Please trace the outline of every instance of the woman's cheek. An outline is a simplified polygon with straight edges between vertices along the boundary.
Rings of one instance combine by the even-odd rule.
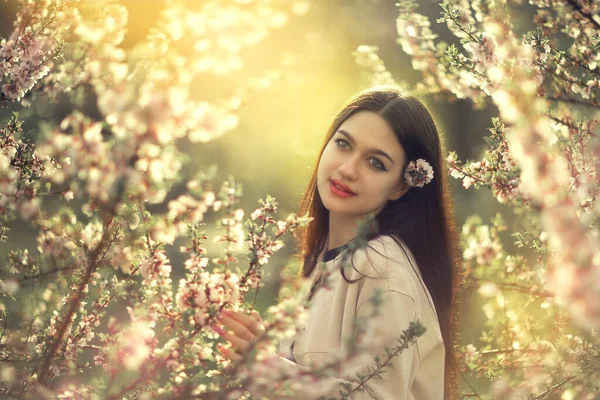
[[[318,175],[319,179],[326,179],[330,174],[331,165],[331,160],[328,153],[327,148],[326,148],[319,162],[318,167]]]

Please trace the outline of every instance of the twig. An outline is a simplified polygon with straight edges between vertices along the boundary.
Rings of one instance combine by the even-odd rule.
[[[359,384],[343,395],[348,398],[353,393],[360,390],[364,385],[364,389],[368,390],[369,388],[365,386],[368,381],[379,374],[384,372],[383,369],[391,365],[393,357],[397,356],[409,347],[410,345],[415,343],[417,338],[424,332],[418,330],[411,321],[409,328],[409,333],[403,333],[403,337],[401,343],[392,352],[388,353],[387,359],[382,364],[377,366],[370,374],[360,380]]]
[[[46,353],[38,373],[38,383],[45,384],[49,377],[50,367],[53,358],[60,346],[67,329],[71,324],[71,320],[83,298],[85,289],[92,275],[96,270],[98,266],[98,259],[101,250],[110,235],[110,227],[112,224],[112,217],[117,210],[116,203],[112,210],[111,215],[106,219],[111,222],[105,223],[104,231],[98,245],[92,251],[89,256],[90,261],[78,286],[76,293],[70,302],[70,306],[62,322],[57,331],[57,336]]]
[[[587,12],[585,12],[576,0],[567,0],[567,2],[572,8],[583,16],[598,29],[600,29],[600,24],[599,22],[595,20],[593,15]]]
[[[450,10],[444,10],[446,11],[446,15],[452,20],[461,31],[468,35],[470,39],[474,42],[478,44],[482,43],[481,42],[478,38],[475,37],[468,31],[466,29],[456,18],[452,13]]]
[[[57,268],[55,267],[54,269],[39,273],[34,275],[26,276],[19,280],[19,283],[21,283],[36,279],[57,273],[66,272],[71,271],[77,268],[77,266],[72,266],[74,267]]]
[[[582,100],[563,95],[554,97],[550,96],[545,96],[546,99],[551,101],[562,102],[570,103],[590,107],[596,109],[600,107],[600,104],[593,102],[589,102]]]
[[[532,400],[537,400],[541,399],[553,391],[572,380],[583,372],[584,371],[581,371],[576,374],[569,377],[550,387],[543,392],[536,396],[532,397]]]
[[[566,53],[561,53],[561,56],[565,57],[567,59],[571,62],[571,65],[580,67],[585,69],[588,71],[597,75],[600,75],[600,71],[596,69],[591,69],[588,65],[584,64],[584,60],[578,60],[570,56],[565,52]]]

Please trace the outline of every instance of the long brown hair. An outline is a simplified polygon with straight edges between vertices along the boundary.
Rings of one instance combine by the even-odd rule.
[[[381,212],[375,217],[379,230],[372,238],[382,235],[389,235],[406,244],[416,261],[425,285],[432,297],[437,313],[445,348],[445,399],[454,399],[457,395],[457,379],[458,369],[454,350],[456,319],[456,303],[458,244],[452,202],[447,184],[447,170],[444,163],[443,147],[434,120],[425,106],[416,98],[393,86],[386,86],[371,89],[361,92],[351,99],[335,118],[328,129],[325,141],[317,160],[318,165],[325,147],[343,122],[352,115],[361,111],[375,112],[390,124],[406,154],[407,163],[420,158],[427,160],[434,170],[434,180],[422,187],[412,187],[398,200],[388,202]],[[315,168],[300,206],[298,215],[308,215],[314,218],[306,228],[298,232],[301,255],[304,259],[302,274],[307,278],[317,265],[318,259],[326,244],[329,230],[329,214],[320,197],[317,187],[317,168]],[[402,176],[407,165],[403,165]]]

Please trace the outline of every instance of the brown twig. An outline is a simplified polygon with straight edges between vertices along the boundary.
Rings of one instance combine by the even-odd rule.
[[[555,390],[574,379],[575,378],[579,375],[583,373],[583,371],[580,371],[580,372],[565,379],[550,387],[538,395],[532,397],[532,400],[538,400],[543,398],[548,394]]]
[[[38,383],[45,384],[49,377],[51,363],[53,358],[60,346],[67,329],[71,322],[72,318],[79,306],[83,298],[86,287],[92,275],[96,270],[98,266],[98,259],[103,246],[110,236],[110,231],[112,216],[116,210],[114,206],[110,217],[106,220],[111,222],[105,222],[104,231],[98,244],[91,252],[89,258],[90,262],[86,268],[84,275],[79,284],[76,293],[70,302],[70,306],[62,322],[59,326],[56,337],[47,351],[42,362],[41,366],[38,371]]]
[[[575,0],[567,0],[566,2],[576,11],[582,15],[588,21],[598,29],[600,29],[600,23],[593,18],[594,17],[593,15],[589,13],[584,11],[580,4]]]
[[[595,102],[590,102],[578,99],[563,95],[560,95],[555,97],[549,96],[544,96],[547,100],[559,102],[564,102],[579,105],[590,107],[596,109],[600,107],[600,104],[599,104]]]
[[[42,272],[39,273],[34,275],[26,276],[19,280],[19,283],[24,283],[28,281],[33,280],[50,275],[57,273],[72,271],[78,267],[76,266],[72,266],[74,267],[57,268],[55,267],[54,269]]]

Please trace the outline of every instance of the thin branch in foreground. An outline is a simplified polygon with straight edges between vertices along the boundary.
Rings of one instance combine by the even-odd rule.
[[[38,383],[44,385],[49,378],[50,368],[54,356],[58,350],[68,327],[71,323],[72,316],[74,315],[83,298],[85,289],[92,275],[96,270],[98,266],[98,259],[102,248],[110,235],[111,222],[105,222],[105,229],[97,246],[92,251],[90,255],[90,261],[85,271],[84,275],[79,284],[76,293],[70,302],[70,306],[62,322],[59,326],[56,337],[47,351],[43,359],[42,364],[38,372]],[[116,212],[116,207],[113,207],[113,213]],[[113,220],[110,216],[107,220]]]
[[[20,279],[18,283],[30,283],[27,281],[30,281],[57,273],[68,272],[75,270],[78,267],[74,266],[73,267],[57,268],[56,268],[33,275],[26,276]]]

